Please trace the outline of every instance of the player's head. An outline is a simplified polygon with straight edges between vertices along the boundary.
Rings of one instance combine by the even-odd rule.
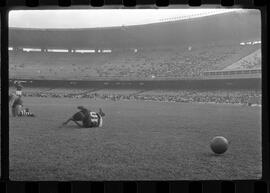
[[[25,111],[28,112],[29,112],[29,108],[26,108]]]

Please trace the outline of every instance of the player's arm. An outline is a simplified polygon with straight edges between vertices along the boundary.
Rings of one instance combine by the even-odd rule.
[[[99,111],[99,115],[102,117],[106,116],[105,115],[105,114],[100,107]]]

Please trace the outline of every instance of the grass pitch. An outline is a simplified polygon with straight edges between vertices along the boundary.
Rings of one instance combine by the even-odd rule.
[[[10,117],[10,179],[15,180],[192,180],[203,179],[207,180],[228,179],[256,179],[261,177],[261,108],[233,105],[165,103],[145,101],[113,101],[82,99],[52,98],[30,98],[24,98],[24,105],[29,108],[38,116],[34,118],[24,117]],[[85,105],[96,112],[100,106],[106,114],[103,128],[82,129],[71,123],[65,127],[58,127],[75,112],[78,105]],[[225,154],[217,156],[212,153],[209,146],[210,139],[218,135],[222,135],[230,141],[229,149]]]

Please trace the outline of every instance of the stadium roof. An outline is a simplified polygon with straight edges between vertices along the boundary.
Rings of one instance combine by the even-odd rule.
[[[201,9],[89,9],[81,9],[47,10],[14,10],[9,13],[9,26],[12,27],[25,28],[44,29],[85,28],[114,27],[128,26],[148,24],[153,23],[157,23],[163,21],[175,19],[186,19],[191,18],[200,17],[231,12],[246,12],[242,9],[206,9]]]
[[[64,48],[86,49],[97,48],[132,48],[170,45],[171,46],[178,46],[183,44],[204,43],[208,43],[212,41],[234,41],[238,42],[255,39],[260,39],[261,34],[260,17],[257,11],[253,12],[242,13],[234,12],[184,20],[180,20],[149,24],[117,27],[93,28],[71,29],[41,29],[19,28],[11,27],[9,36],[10,40],[9,44],[11,47]]]

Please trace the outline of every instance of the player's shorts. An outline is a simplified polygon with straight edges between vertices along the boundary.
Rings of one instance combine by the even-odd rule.
[[[17,96],[21,96],[22,95],[22,91],[20,90],[16,90],[16,94]]]

